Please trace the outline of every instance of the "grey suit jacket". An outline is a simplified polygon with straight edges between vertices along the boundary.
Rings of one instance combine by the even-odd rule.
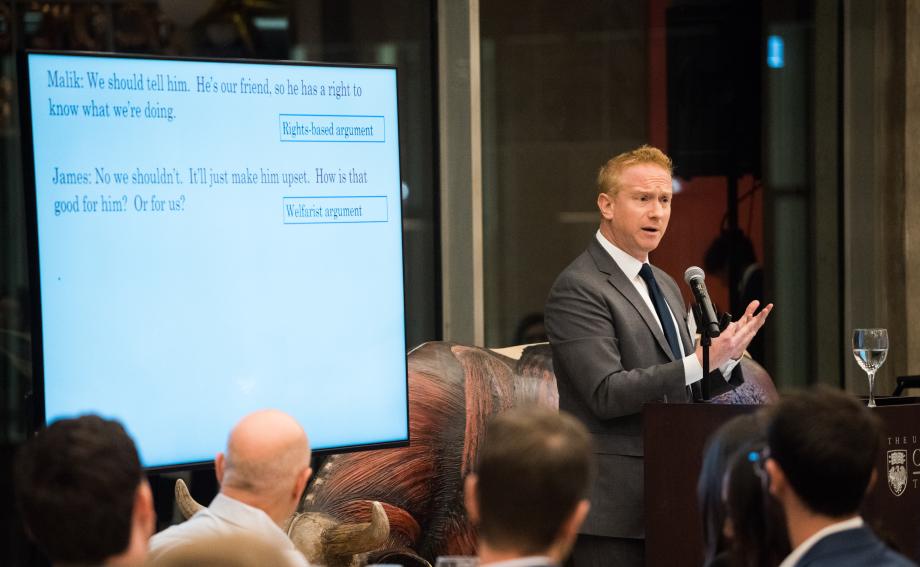
[[[673,356],[656,317],[616,263],[593,237],[587,249],[559,275],[552,288],[545,308],[545,323],[552,350],[559,395],[559,407],[580,419],[593,435],[599,471],[591,495],[591,510],[580,532],[592,535],[625,538],[644,538],[644,511],[643,445],[640,410],[646,402],[688,402],[688,396],[682,360]],[[686,353],[694,352],[688,331],[685,307],[676,281],[653,265],[653,272],[677,322],[679,336]],[[743,382],[739,364],[728,383],[717,369],[709,378],[713,396]]]

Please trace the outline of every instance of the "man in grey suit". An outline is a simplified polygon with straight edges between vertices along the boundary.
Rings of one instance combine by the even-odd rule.
[[[647,402],[689,402],[698,393],[702,374],[702,350],[695,347],[686,321],[686,311],[678,286],[671,277],[648,263],[648,254],[657,248],[666,230],[670,216],[672,195],[671,160],[659,150],[645,146],[610,159],[598,172],[599,229],[586,250],[559,275],[550,292],[545,311],[546,328],[553,352],[560,407],[583,421],[593,435],[599,470],[591,495],[592,509],[582,528],[573,553],[573,563],[578,567],[593,565],[642,565],[644,556],[642,405]],[[739,320],[729,325],[710,347],[710,364],[715,370],[706,378],[714,395],[743,382],[738,360],[771,311],[772,304],[755,314],[759,302],[753,301]]]

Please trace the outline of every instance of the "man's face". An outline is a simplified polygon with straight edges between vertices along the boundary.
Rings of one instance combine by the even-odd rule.
[[[620,176],[620,189],[615,196],[605,193],[600,194],[597,201],[602,217],[600,229],[603,235],[620,248],[640,261],[647,261],[648,254],[657,248],[666,230],[671,212],[672,188],[671,178],[666,170],[654,164],[635,164],[624,169]]]

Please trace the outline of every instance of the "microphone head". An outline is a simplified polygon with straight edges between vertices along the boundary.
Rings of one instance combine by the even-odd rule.
[[[692,281],[697,279],[701,280],[705,280],[705,275],[704,271],[700,268],[696,266],[691,266],[685,271],[684,278],[685,282],[690,285]]]

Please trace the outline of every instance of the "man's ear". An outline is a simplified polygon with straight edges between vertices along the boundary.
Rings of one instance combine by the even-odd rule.
[[[464,500],[468,518],[473,525],[477,525],[479,521],[478,490],[478,477],[472,473],[466,476],[465,483]]]
[[[590,502],[586,499],[581,499],[560,526],[555,538],[551,544],[547,549],[547,554],[555,561],[560,564],[564,563],[565,559],[569,556],[578,536],[578,532],[586,517],[590,509]]]
[[[767,459],[764,464],[764,468],[768,475],[768,490],[771,495],[781,500],[783,496],[788,489],[788,482],[782,469],[774,459]]]
[[[299,500],[304,491],[307,483],[312,474],[312,468],[308,466],[302,471],[301,471],[297,477],[295,486],[294,487],[294,491],[293,497],[298,500]]]
[[[215,473],[218,484],[222,484],[224,475],[225,463],[225,457],[223,453],[218,453],[215,458]]]
[[[134,504],[132,515],[134,522],[143,532],[146,538],[152,536],[155,531],[156,525],[156,515],[153,504],[152,492],[149,484],[146,478],[140,482],[135,495]]]
[[[865,493],[867,494],[872,491],[878,479],[878,473],[876,468],[873,468],[871,474]]]
[[[590,510],[590,502],[586,499],[581,499],[573,511],[563,524],[562,529],[562,534],[574,541],[578,533],[581,526],[585,520]]]
[[[598,193],[597,201],[597,205],[602,217],[607,220],[612,219],[614,206],[613,197],[608,192]]]

